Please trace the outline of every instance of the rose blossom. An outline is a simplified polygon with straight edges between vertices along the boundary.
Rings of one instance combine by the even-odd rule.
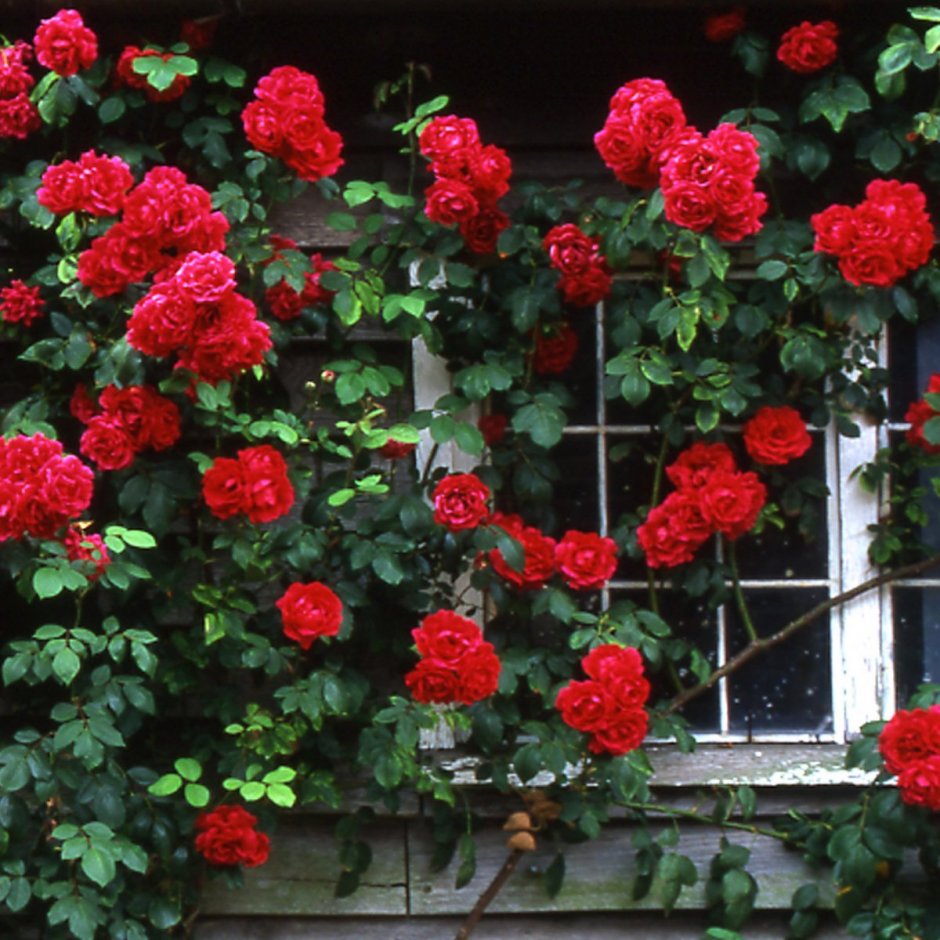
[[[754,472],[739,473],[720,472],[713,475],[700,492],[702,514],[715,529],[731,539],[736,539],[753,528],[766,501],[767,495],[766,488]]]
[[[7,286],[0,290],[0,312],[3,322],[10,323],[18,323],[28,328],[31,324],[45,313],[45,304],[38,286],[28,286],[23,280],[15,279]]]
[[[243,449],[238,452],[238,462],[242,469],[244,483],[242,509],[253,524],[273,521],[289,512],[294,502],[295,493],[287,475],[287,465],[280,453],[268,444]]]
[[[696,552],[714,531],[710,522],[704,516],[697,491],[690,489],[681,489],[672,493],[659,505],[650,510],[645,521],[637,528],[637,541],[645,555],[647,564],[653,568],[672,567],[692,561]]]
[[[247,867],[258,867],[267,860],[270,850],[270,841],[268,836],[254,828],[257,822],[256,817],[239,805],[222,805],[210,811],[200,813],[195,820],[194,827],[196,831],[195,848],[210,864],[218,866],[233,866],[241,864]]]
[[[75,75],[81,70],[89,68],[96,61],[98,53],[97,38],[93,31],[85,27],[81,16],[77,11],[70,9],[61,9],[52,17],[41,21],[34,38],[37,62],[64,77]]]
[[[838,50],[836,42],[839,32],[836,23],[827,20],[815,24],[805,21],[787,30],[782,36],[777,52],[777,59],[788,68],[800,74],[810,74],[828,66],[835,60]]]
[[[481,632],[479,626],[472,620],[449,610],[440,610],[423,618],[419,626],[411,631],[419,655],[425,658],[430,658],[449,665],[456,665],[465,654],[475,648],[481,641]]]
[[[696,487],[704,484],[716,471],[733,471],[737,469],[733,454],[725,443],[709,443],[697,441],[679,455],[674,462],[665,468],[666,475],[676,487]]]
[[[445,663],[432,659],[422,659],[403,678],[415,701],[431,704],[445,704],[457,701],[460,690],[460,678],[456,671]]]
[[[488,554],[489,561],[493,568],[502,578],[520,589],[530,590],[542,587],[552,576],[556,570],[555,551],[557,542],[536,528],[522,525],[521,521],[514,525],[510,520],[515,517],[505,517],[498,521],[493,517],[491,524],[497,524],[522,546],[524,561],[522,570],[517,570],[508,564],[499,549],[493,549]]]
[[[126,468],[132,464],[137,451],[132,435],[115,417],[100,414],[91,417],[80,439],[80,452],[94,462],[99,469],[112,471]]]
[[[489,413],[481,416],[477,421],[477,426],[480,431],[486,445],[492,447],[498,444],[503,440],[508,424],[508,417],[500,413]]]
[[[909,710],[899,709],[885,725],[880,734],[878,745],[884,759],[886,771],[898,776],[909,764],[921,761],[931,756],[940,754],[940,705],[934,705],[927,708],[917,708]]]
[[[238,460],[224,457],[215,459],[211,467],[204,472],[202,480],[203,497],[210,511],[218,518],[223,520],[233,517],[241,511],[245,500],[245,482],[243,470]]]
[[[791,407],[785,406],[776,407],[764,406],[744,424],[743,437],[745,447],[752,458],[759,463],[767,465],[783,465],[795,458],[802,456],[811,446],[811,438],[805,423],[799,413]]]
[[[432,494],[432,501],[435,509],[434,520],[437,524],[446,526],[451,532],[474,528],[486,521],[489,515],[487,504],[491,494],[489,488],[476,475],[468,473],[446,475],[437,485]]]
[[[303,650],[308,650],[316,638],[327,636],[335,636],[339,631],[342,622],[343,612],[342,602],[332,589],[320,582],[300,583],[292,583],[275,604],[281,613],[284,635],[298,643]]]
[[[717,43],[726,42],[738,35],[745,27],[745,11],[743,7],[736,7],[727,11],[710,15],[706,19],[704,27],[704,35],[709,41]]]
[[[612,539],[592,532],[567,530],[555,546],[555,559],[558,570],[570,587],[580,590],[590,590],[602,587],[616,571],[617,563],[616,545]]]
[[[90,581],[96,581],[105,572],[111,561],[109,553],[100,534],[84,532],[80,527],[73,525],[67,530],[64,540],[67,558],[71,561],[82,563]]]

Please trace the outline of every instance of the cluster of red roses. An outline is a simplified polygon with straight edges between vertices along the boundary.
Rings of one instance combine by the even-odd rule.
[[[497,206],[498,200],[508,192],[511,163],[505,151],[494,145],[483,145],[475,122],[471,119],[449,115],[436,117],[427,124],[420,134],[419,145],[421,153],[431,161],[429,167],[437,179],[425,191],[425,214],[433,221],[445,226],[457,225],[468,248],[475,253],[486,254],[495,251],[498,236],[509,224],[508,216]]]
[[[50,18],[42,20],[36,31],[33,41],[37,62],[61,76],[68,77],[90,67],[96,61],[98,54],[97,36],[84,25],[81,15],[76,10],[62,9]],[[29,93],[35,82],[25,65],[33,55],[33,48],[21,39],[12,44],[0,47],[0,137],[23,139],[40,127],[42,122],[35,104],[30,100]]]
[[[243,865],[247,867],[256,867],[267,861],[270,850],[270,840],[266,834],[255,829],[257,818],[242,807],[235,805],[221,805],[212,810],[200,813],[195,820],[194,827],[196,831],[195,848],[210,864],[221,866]]]
[[[499,527],[521,544],[524,554],[523,570],[516,570],[506,562],[499,549],[492,549],[487,556],[495,571],[509,582],[522,589],[533,589],[543,586],[554,573],[560,573],[570,587],[579,590],[599,589],[611,578],[617,567],[617,549],[612,539],[592,532],[566,531],[558,542],[529,526],[516,514],[490,513],[488,503],[491,494],[488,487],[472,472],[446,475],[438,484],[432,494],[435,521],[453,531],[472,529],[484,524]]]
[[[148,386],[127,386],[122,389],[110,384],[103,389],[96,404],[88,395],[82,384],[75,389],[70,406],[71,414],[87,426],[80,439],[80,451],[102,470],[119,470],[131,465],[136,455],[148,449],[163,451],[172,446],[180,437],[180,413],[176,404]]]
[[[332,262],[324,259],[320,253],[313,253],[309,258],[312,268],[304,274],[304,288],[299,292],[286,280],[282,280],[266,288],[265,300],[273,316],[282,321],[289,321],[298,318],[303,308],[321,303],[328,303],[335,293],[320,286],[320,275],[325,271],[337,271],[336,265]],[[278,235],[270,235],[269,240],[274,252],[264,263],[265,267],[280,258],[280,252],[287,250],[298,250],[298,244],[292,239]]]
[[[644,707],[650,693],[650,685],[644,675],[642,658],[636,649],[611,644],[594,647],[582,660],[582,669],[589,676],[589,680],[573,680],[559,690],[554,703],[564,722],[574,729],[591,735],[588,746],[592,753],[619,755],[625,754],[640,746],[647,731],[648,717]]]
[[[651,509],[645,522],[638,527],[637,538],[650,567],[672,567],[691,561],[699,547],[710,537],[719,532],[733,541],[752,529],[768,497],[765,487],[754,472],[741,472],[730,449],[723,443],[696,442],[666,468],[666,474],[677,489],[658,506]],[[803,420],[796,410],[788,406],[764,406],[743,427],[743,443],[751,459],[765,465],[783,465],[805,453],[811,445],[811,438]]]
[[[41,539],[53,538],[65,526],[80,515],[90,504],[93,491],[93,472],[76,456],[64,453],[63,444],[38,433],[31,436],[19,435],[9,438],[0,438],[0,541],[28,536]]]
[[[10,284],[0,290],[0,312],[3,322],[22,325],[28,327],[45,312],[45,306],[39,286],[30,286],[20,279],[14,279]]]
[[[923,428],[927,421],[940,415],[940,411],[932,406],[926,399],[920,399],[910,405],[905,415],[905,420],[911,424],[906,433],[906,439],[911,445],[920,449],[929,454],[940,454],[940,445],[930,443],[923,434]],[[927,395],[940,395],[940,373],[935,373],[930,378],[925,393]]]
[[[203,475],[202,484],[203,497],[209,509],[217,518],[226,520],[242,512],[254,524],[273,521],[289,512],[294,502],[294,489],[288,477],[286,463],[280,453],[268,444],[238,450],[236,458],[217,457]]]
[[[224,251],[229,224],[223,213],[212,210],[211,195],[201,186],[189,182],[182,170],[169,166],[157,166],[148,171],[139,184],[123,196],[122,217],[103,234],[93,240],[90,247],[79,255],[78,279],[98,297],[107,297],[120,293],[132,283],[138,282],[153,274],[161,279],[170,276],[190,252]],[[121,192],[107,189],[116,182],[120,185],[120,177],[98,163],[96,177],[83,184],[96,191],[98,204],[115,204],[121,201]],[[69,196],[60,196],[50,184],[56,178],[52,175],[49,182],[44,179],[50,201],[64,202]]]
[[[254,89],[255,100],[247,104],[241,115],[244,131],[250,144],[258,150],[280,159],[302,179],[313,182],[335,173],[343,163],[341,156],[343,141],[339,134],[327,126],[324,118],[325,100],[315,76],[291,66],[279,66],[261,78]]]
[[[406,674],[405,682],[415,700],[424,703],[460,703],[470,705],[493,694],[497,690],[501,666],[492,644],[484,640],[477,623],[450,610],[442,610],[426,616],[411,633],[421,658],[413,670]]]
[[[935,241],[935,234],[930,217],[926,210],[926,197],[916,183],[902,183],[896,180],[872,180],[866,188],[866,198],[854,207],[836,204],[812,216],[810,221],[815,234],[814,250],[835,255],[841,275],[853,285],[892,286],[899,278],[927,263]]]
[[[339,631],[343,616],[342,602],[332,589],[320,582],[296,583],[290,585],[275,604],[281,614],[283,631],[286,636],[299,644],[302,649],[308,650],[318,637],[335,636]]]
[[[24,139],[41,126],[41,121],[37,108],[30,99],[29,92],[35,82],[25,63],[32,57],[32,49],[28,43],[18,40],[14,44],[0,47],[0,138]]]
[[[177,358],[176,366],[190,371],[201,381],[211,384],[234,378],[243,371],[261,363],[271,343],[269,326],[257,319],[257,310],[253,301],[235,291],[235,264],[219,251],[189,253],[172,276],[155,284],[135,306],[128,322],[127,339],[129,344],[147,355],[159,358],[175,354]]]
[[[604,127],[595,136],[595,146],[605,163],[622,183],[641,188],[662,187],[666,216],[672,223],[701,232],[712,226],[716,238],[735,242],[760,230],[760,217],[767,211],[766,197],[755,190],[754,180],[759,168],[756,138],[730,124],[721,124],[705,136],[688,124],[680,103],[661,80],[642,78],[624,84],[612,97]]]
[[[71,212],[85,212],[95,216],[119,215],[124,206],[125,197],[134,184],[134,179],[129,167],[121,158],[98,155],[93,149],[83,153],[77,161],[65,160],[57,164],[51,164],[43,173],[41,184],[36,194],[38,202],[57,215]]]
[[[651,568],[674,567],[692,560],[699,547],[715,533],[720,532],[730,539],[737,539],[753,527],[766,501],[766,489],[755,473],[739,471],[729,447],[721,443],[709,444],[697,442],[681,454],[666,470],[666,474],[677,488],[659,505],[651,509],[645,522],[638,527],[637,539]]]
[[[884,727],[879,738],[879,749],[884,758],[886,771],[897,776],[902,800],[908,804],[922,806],[934,811],[940,811],[940,704],[929,707],[909,710],[899,710]]]
[[[551,266],[561,273],[557,286],[561,292],[564,302],[576,306],[589,306],[598,303],[609,295],[612,282],[611,272],[604,257],[600,254],[598,241],[587,235],[575,224],[567,223],[555,226],[547,233],[543,241],[543,247],[548,253]]]

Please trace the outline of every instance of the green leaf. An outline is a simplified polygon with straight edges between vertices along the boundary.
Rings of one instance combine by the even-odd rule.
[[[512,418],[512,427],[518,433],[526,433],[536,444],[549,449],[560,441],[566,422],[566,416],[558,405],[558,401],[552,394],[540,393],[528,404],[519,409]]]
[[[63,590],[63,586],[61,572],[57,569],[49,567],[41,567],[34,573],[32,581],[32,586],[38,597],[43,598],[48,598],[56,596]]]
[[[92,843],[83,854],[81,860],[81,869],[88,878],[103,888],[114,879],[116,871],[115,861],[112,855],[96,844]]]
[[[174,766],[175,769],[182,779],[191,782],[195,782],[199,780],[202,774],[202,768],[198,761],[191,758],[180,758],[175,761]]]
[[[200,784],[192,783],[187,783],[184,788],[184,798],[189,805],[196,808],[201,808],[207,806],[210,800],[211,795],[208,788]]]
[[[52,671],[60,680],[66,686],[70,685],[80,671],[81,665],[81,661],[78,655],[68,646],[64,646],[55,655],[52,662]]]
[[[178,774],[172,773],[168,773],[163,775],[148,787],[148,792],[155,796],[168,796],[178,792],[184,783]]]

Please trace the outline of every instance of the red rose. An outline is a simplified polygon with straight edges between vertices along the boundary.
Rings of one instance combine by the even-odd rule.
[[[301,649],[308,650],[316,638],[337,635],[342,622],[343,609],[341,600],[329,587],[319,582],[292,583],[275,604],[281,613],[284,635],[300,644]]]
[[[573,680],[559,690],[555,700],[555,706],[559,711],[564,722],[577,731],[592,732],[606,725],[616,705],[602,682],[594,680]]]
[[[736,7],[725,12],[712,14],[705,19],[704,34],[709,41],[717,43],[726,42],[736,36],[745,28],[745,11],[743,7]]]
[[[642,706],[648,700],[650,685],[644,674],[644,667],[641,655],[635,648],[620,646],[616,644],[603,644],[592,649],[582,660],[582,668],[589,677],[603,683],[605,687],[614,697],[618,703],[624,706]]]
[[[542,587],[552,576],[556,569],[555,555],[556,541],[535,528],[520,525],[510,528],[503,526],[509,535],[521,543],[524,555],[524,565],[521,571],[512,568],[505,560],[499,549],[495,549],[489,552],[488,557],[493,569],[505,580],[521,589],[536,589]]]
[[[173,277],[181,291],[195,303],[212,304],[218,302],[235,288],[235,265],[228,257],[219,252],[189,253]]]
[[[475,122],[469,118],[460,118],[453,115],[435,117],[430,120],[421,132],[419,139],[420,152],[434,162],[445,160],[454,153],[463,153],[481,143]]]
[[[161,52],[155,49],[141,49],[135,46],[128,46],[122,52],[115,67],[115,73],[120,82],[128,87],[143,91],[147,98],[152,102],[165,103],[176,100],[182,96],[190,84],[191,77],[177,74],[168,88],[159,90],[148,83],[146,75],[135,71],[133,65],[136,60],[142,58],[158,57],[166,61],[174,54],[170,52]]]
[[[750,419],[744,424],[743,435],[745,447],[751,457],[759,463],[767,465],[783,465],[803,455],[809,448],[812,442],[805,423],[798,412],[790,406],[769,407],[765,405]]]
[[[544,332],[540,329],[536,329],[534,336],[533,369],[537,375],[561,374],[570,366],[577,352],[579,342],[576,333],[566,321],[551,328],[550,332]]]
[[[846,281],[857,286],[866,285],[878,287],[890,287],[905,273],[900,265],[895,251],[890,245],[878,243],[870,243],[863,245],[857,245],[838,259],[838,265],[840,272]]]
[[[616,545],[613,540],[595,533],[568,530],[558,542],[555,549],[556,566],[570,587],[580,590],[588,590],[602,587],[612,576],[616,570],[617,562]]]
[[[643,708],[631,708],[629,709],[618,709],[613,717],[606,724],[592,733],[588,746],[593,753],[602,754],[621,755],[629,753],[642,745],[648,728],[648,715]]]
[[[731,539],[736,539],[752,529],[766,501],[767,491],[755,473],[733,473],[721,472],[713,475],[700,492],[702,514],[714,528]]]
[[[922,806],[934,812],[940,811],[940,754],[933,754],[925,758],[911,763],[898,774],[898,783],[902,801],[910,805]]]
[[[99,414],[90,418],[86,428],[81,437],[79,446],[80,452],[91,460],[102,470],[119,470],[131,465],[137,452],[133,436],[116,417]]]
[[[666,475],[676,487],[697,487],[705,483],[713,473],[720,471],[734,472],[737,468],[734,457],[728,446],[720,442],[712,444],[700,441],[693,444],[679,455],[674,462],[665,468]]]
[[[709,189],[699,184],[689,181],[676,183],[664,192],[664,210],[667,219],[677,225],[696,231],[703,231],[716,220],[717,204]]]
[[[838,255],[849,249],[855,237],[855,211],[849,206],[835,204],[810,217],[810,222],[815,234],[814,251]]]
[[[782,36],[777,52],[777,59],[788,68],[797,73],[808,74],[815,72],[831,64],[837,56],[838,48],[836,43],[839,33],[837,25],[831,21],[824,21],[814,24],[808,21],[802,23],[787,30]]]
[[[429,219],[442,225],[449,226],[469,220],[480,211],[480,205],[470,186],[458,180],[440,177],[425,190],[426,207],[425,212]]]
[[[878,745],[888,772],[895,775],[901,774],[909,765],[920,762],[934,755],[940,755],[940,705],[934,705],[928,708],[919,708],[908,710],[898,710],[885,725],[880,734]]]
[[[463,473],[446,476],[437,485],[432,495],[432,501],[435,509],[434,519],[437,524],[446,526],[450,531],[456,531],[475,528],[485,521],[489,515],[487,504],[491,494],[489,488],[475,474]]]
[[[453,666],[457,664],[465,654],[477,648],[483,640],[479,626],[472,620],[449,610],[441,610],[424,617],[418,627],[411,630],[419,655]]]
[[[89,420],[98,413],[98,409],[96,401],[91,397],[85,384],[79,382],[75,387],[69,402],[69,410],[71,415],[82,423],[87,424]]]
[[[257,818],[242,807],[233,805],[223,805],[197,816],[194,826],[196,831],[195,848],[210,864],[220,866],[243,865],[247,867],[258,867],[267,860],[270,850],[270,841],[268,836],[254,828],[257,822]]]
[[[237,454],[244,481],[242,510],[254,524],[273,521],[289,512],[293,504],[295,495],[293,487],[287,475],[287,465],[280,453],[268,444],[239,450]]]
[[[459,223],[459,231],[468,249],[476,254],[490,254],[496,251],[498,239],[501,232],[508,228],[510,220],[507,214],[494,206],[481,205],[477,213]]]
[[[30,327],[34,321],[42,316],[45,311],[45,304],[38,286],[28,286],[23,280],[15,279],[6,287],[0,289],[0,312],[3,322],[21,324],[25,327]]]
[[[585,234],[576,224],[569,223],[555,226],[547,232],[543,240],[543,247],[548,253],[551,266],[563,274],[574,275],[583,273],[595,263],[598,251],[597,241]]]
[[[712,524],[703,514],[697,490],[690,488],[674,491],[658,506],[651,509],[645,521],[637,528],[637,540],[646,557],[646,562],[651,568],[672,567],[692,561],[698,549],[713,534]]]
[[[495,693],[498,688],[501,664],[491,643],[483,641],[465,654],[460,660],[456,668],[458,680],[457,698],[463,704],[469,706]]]
[[[180,28],[180,40],[186,43],[192,51],[201,51],[211,46],[221,17],[220,15],[202,17],[195,19],[184,19]]]
[[[44,463],[34,477],[30,504],[24,508],[24,518],[27,530],[33,536],[39,538],[49,538],[68,521],[80,515],[90,505],[93,489],[93,472],[74,455],[62,455]]]
[[[35,85],[35,80],[29,72],[26,62],[32,58],[33,50],[29,44],[21,40],[17,40],[14,44],[0,47],[0,98],[9,99],[28,92]]]
[[[404,681],[414,700],[423,703],[432,703],[443,704],[452,703],[459,700],[460,690],[460,679],[456,670],[449,665],[434,659],[423,658],[419,661],[414,668],[405,675]]]
[[[0,98],[0,138],[24,139],[42,126],[42,121],[36,106],[25,91],[9,98]]]
[[[97,38],[93,31],[85,27],[81,16],[76,10],[64,9],[58,11],[53,17],[42,20],[35,34],[34,41],[37,61],[44,66],[62,76],[72,76],[81,70],[89,68],[95,61],[98,53]]]
[[[203,497],[210,511],[218,518],[223,520],[233,517],[241,511],[245,500],[245,481],[242,466],[238,460],[223,457],[215,459],[212,466],[204,472],[202,480]]]

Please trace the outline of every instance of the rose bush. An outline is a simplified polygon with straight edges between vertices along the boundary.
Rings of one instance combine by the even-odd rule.
[[[432,801],[442,859],[470,826],[448,765],[421,753],[421,732],[450,728],[506,794],[540,783],[546,838],[591,838],[618,804],[640,825],[693,816],[779,840],[834,868],[836,916],[858,936],[885,937],[901,922],[924,934],[924,916],[896,874],[913,848],[933,873],[940,851],[926,815],[940,806],[932,689],[885,727],[867,726],[850,761],[899,782],[816,818],[794,811],[773,828],[653,801],[645,734],[694,746],[683,707],[814,619],[755,625],[736,568],[738,548],[774,525],[796,540],[813,533],[825,493],[800,460],[816,445],[808,426],[856,435],[858,412],[883,418],[886,379],[873,338],[898,316],[916,323],[940,296],[930,202],[940,117],[907,72],[937,65],[936,37],[898,26],[872,51],[845,46],[841,73],[829,24],[796,25],[780,45],[788,93],[768,90],[768,105],[734,109],[702,133],[661,78],[625,76],[593,141],[611,187],[602,195],[514,179],[511,157],[441,96],[414,108],[416,71],[396,83],[406,110],[395,130],[408,156],[408,186],[332,178],[343,166],[343,134],[326,123],[327,102],[316,76],[285,64],[257,77],[203,49],[211,32],[190,27],[173,47],[106,49],[76,11],[62,10],[0,55],[1,204],[10,230],[10,278],[0,289],[4,344],[18,391],[3,406],[0,445],[0,562],[9,621],[1,655],[8,722],[0,748],[0,906],[54,937],[161,937],[184,931],[206,862],[232,881],[268,857],[277,808],[316,804],[338,811],[347,790],[392,807],[408,789]],[[626,448],[639,469],[624,506],[597,532],[564,499],[559,457],[574,417],[600,325],[588,307],[604,303],[603,391],[632,424],[649,428]],[[874,587],[935,562],[921,539],[924,510],[906,479],[933,468],[940,443],[940,397],[933,381],[908,414],[909,435],[862,472],[872,485],[895,473],[897,515],[874,527],[871,558],[892,568]],[[349,248],[329,259],[281,234],[273,211],[312,186],[330,208],[325,222],[350,236]],[[663,592],[704,609],[733,603],[746,639],[716,668],[707,641],[663,618]],[[447,363],[452,386],[427,408],[405,404],[408,377],[387,352],[420,341]],[[708,27],[756,79],[768,71],[770,46],[735,12]],[[668,911],[696,868],[688,857],[654,853],[650,836],[637,861],[659,877]],[[369,853],[345,853],[336,893],[355,890]],[[276,380],[301,347],[320,357],[290,389]],[[709,909],[726,934],[743,924],[744,902]],[[800,904],[791,936],[808,936],[812,911]],[[441,457],[458,449],[473,467],[450,467]],[[742,899],[753,901],[754,881],[741,871]],[[940,12],[921,7],[917,18],[940,24]],[[852,153],[853,174],[829,171]]]

